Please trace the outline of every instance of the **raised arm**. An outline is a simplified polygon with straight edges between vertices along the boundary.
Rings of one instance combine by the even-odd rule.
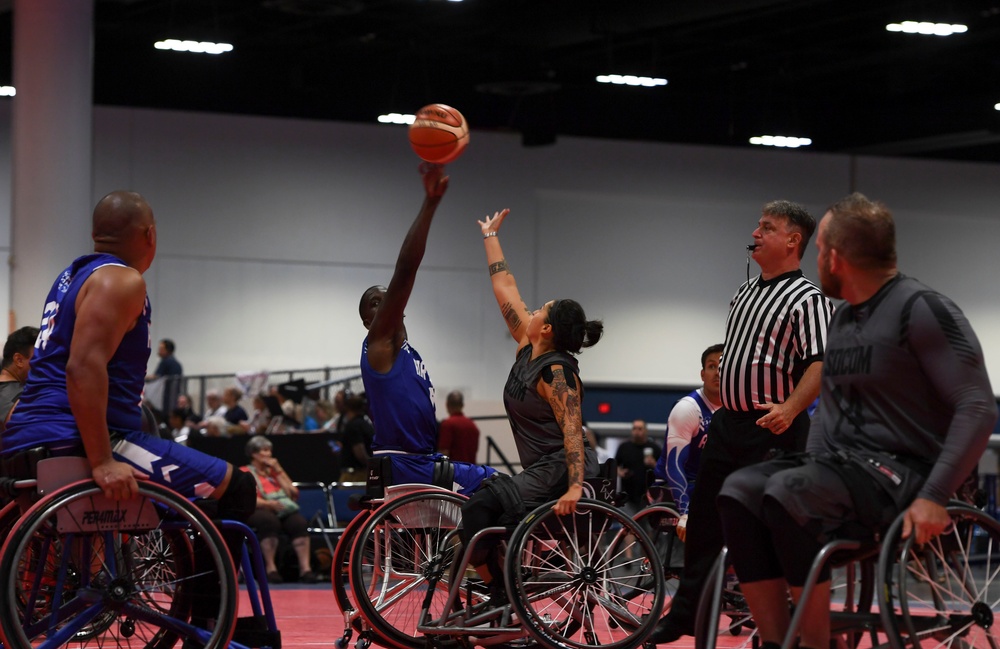
[[[394,272],[382,302],[369,328],[368,341],[368,360],[374,370],[385,373],[392,367],[405,336],[403,322],[404,312],[414,284],[416,274],[424,255],[430,226],[438,205],[448,187],[448,177],[444,175],[444,166],[426,164],[421,166],[425,191],[425,199],[401,246]]]
[[[481,227],[493,291],[503,317],[513,338],[517,342],[519,350],[528,343],[526,330],[530,312],[520,295],[515,279],[510,271],[498,239],[498,231],[509,210],[505,209],[491,216],[487,216],[485,221],[477,221]]]
[[[109,379],[107,366],[127,332],[133,328],[144,310],[146,294],[144,280],[136,270],[118,266],[107,266],[94,272],[81,289],[76,300],[76,321],[66,367],[67,391],[71,410],[77,422],[86,455],[91,467],[93,479],[110,499],[129,499],[138,491],[135,478],[142,475],[127,464],[113,460],[107,421],[107,407],[109,395]]]

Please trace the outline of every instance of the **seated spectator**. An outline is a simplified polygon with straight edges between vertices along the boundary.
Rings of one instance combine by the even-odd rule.
[[[367,399],[363,393],[358,395],[350,395],[345,400],[345,410],[343,414],[343,440],[342,445],[340,482],[364,482],[366,478],[367,462],[371,454],[371,446],[374,435],[374,428],[367,414]]]
[[[185,419],[185,410],[179,407],[173,409],[168,417],[168,425],[170,432],[170,438],[179,444],[186,445],[191,431],[189,424]]]
[[[335,413],[332,402],[326,400],[320,400],[315,405],[315,412],[316,430],[331,430],[336,427],[333,420]],[[307,428],[305,430],[311,430]]]
[[[184,420],[186,426],[193,426],[203,418],[198,413],[193,410],[192,401],[190,396],[186,394],[182,394],[177,397],[175,409],[181,409]],[[172,408],[171,413],[174,412]]]
[[[323,581],[323,577],[311,570],[311,554],[310,539],[307,531],[308,523],[297,505],[298,490],[272,453],[272,444],[264,435],[250,437],[245,449],[251,463],[240,468],[251,474],[257,483],[257,508],[246,523],[256,531],[261,548],[268,580],[271,584],[282,583],[282,578],[276,564],[276,557],[279,533],[283,531],[289,536],[299,562],[299,582],[314,583]]]
[[[231,434],[239,434],[246,433],[249,428],[249,424],[243,426],[242,424],[249,421],[250,417],[245,410],[239,403],[243,395],[242,391],[238,388],[234,387],[229,387],[224,390],[222,397],[223,402],[227,410],[223,416],[228,426],[226,433]]]
[[[11,333],[8,337],[3,349],[2,371],[0,369],[0,434],[4,430],[7,419],[20,396],[30,368],[30,361],[34,352],[34,345],[39,333],[39,329],[31,326],[25,326]]]
[[[207,408],[204,417],[205,420],[213,416],[224,416],[226,412],[226,406],[223,404],[221,396],[217,390],[209,390],[205,396]]]

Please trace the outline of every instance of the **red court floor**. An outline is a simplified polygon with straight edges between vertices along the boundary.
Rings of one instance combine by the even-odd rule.
[[[272,587],[271,593],[279,628],[281,632],[283,649],[310,649],[320,646],[332,648],[335,640],[341,636],[344,624],[329,583],[305,586],[287,585]],[[748,644],[749,636],[744,632],[743,636],[719,635],[718,649],[734,649]],[[693,649],[694,638],[685,637],[668,646],[678,649]],[[250,608],[244,592],[240,607],[241,614],[245,615]],[[349,649],[355,648],[353,638]]]

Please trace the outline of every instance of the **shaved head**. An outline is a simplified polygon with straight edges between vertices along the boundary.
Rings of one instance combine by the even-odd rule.
[[[143,228],[153,223],[153,218],[151,209],[143,197],[139,193],[124,191],[116,191],[108,194],[99,201],[93,213],[92,230],[92,236],[95,243],[113,243],[127,238],[133,234],[134,230]]]
[[[155,254],[156,245],[155,222],[151,207],[141,195],[135,192],[119,190],[109,193],[100,200],[94,209],[92,223],[92,234],[95,252],[103,252],[118,256],[131,266],[143,272],[149,267]]]

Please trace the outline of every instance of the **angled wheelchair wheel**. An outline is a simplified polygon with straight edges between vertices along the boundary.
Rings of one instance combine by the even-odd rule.
[[[505,570],[505,578],[511,605],[531,636],[545,647],[631,649],[643,643],[660,616],[665,597],[662,567],[655,546],[643,528],[623,512],[602,502],[583,499],[577,503],[577,513],[561,517],[551,510],[552,502],[537,508],[515,530],[508,546]]]
[[[664,613],[669,610],[671,601],[677,589],[680,575],[683,569],[684,545],[677,535],[676,528],[680,515],[676,510],[668,506],[658,504],[646,508],[637,513],[633,518],[649,536],[655,548],[663,569],[665,596]]]
[[[331,573],[331,582],[336,601],[340,611],[346,614],[350,614],[357,611],[357,604],[353,592],[348,587],[351,556],[351,550],[360,530],[371,515],[371,511],[363,511],[350,521],[341,534],[332,556]],[[354,616],[351,625],[357,631],[361,630],[360,620]]]
[[[718,644],[717,639],[719,635],[729,635],[734,637],[724,643],[727,648],[736,648],[755,647],[759,644],[757,628],[735,576],[727,566],[726,561],[727,554],[724,550],[706,577],[705,584],[696,608],[695,623],[695,649],[714,649]]]
[[[953,524],[943,534],[922,546],[917,546],[911,538],[901,539],[903,518],[899,517],[887,532],[879,559],[880,597],[880,614],[891,649],[910,647],[952,647],[994,649],[1000,648],[1000,524],[982,511],[956,503],[947,508]]]
[[[458,533],[462,518],[461,508],[467,497],[440,489],[407,494],[386,503],[373,512],[359,531],[351,553],[350,583],[360,614],[375,634],[386,643],[401,649],[423,649],[427,640],[415,630],[423,611],[427,611],[432,619],[441,616],[448,593],[451,568],[461,544]]]
[[[56,491],[40,500],[23,516],[0,550],[0,630],[6,647],[142,647],[148,649],[168,649],[179,641],[212,649],[226,646],[231,637],[237,613],[235,572],[223,539],[209,519],[182,496],[156,484],[140,481],[138,498],[118,503],[105,499],[97,485],[85,480]],[[220,590],[221,598],[205,594],[212,589]]]

